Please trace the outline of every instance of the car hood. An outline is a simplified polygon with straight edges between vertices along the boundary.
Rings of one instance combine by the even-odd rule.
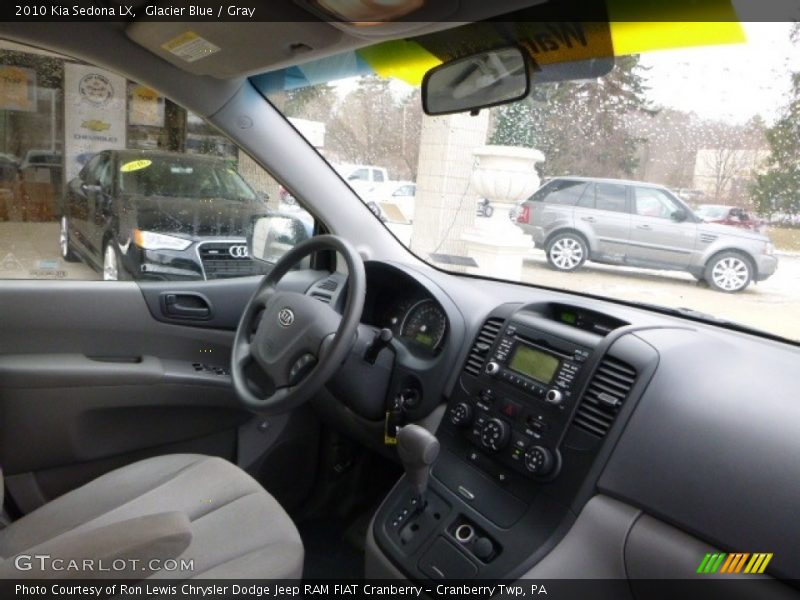
[[[266,206],[243,201],[214,198],[207,199],[159,196],[129,196],[129,203],[136,211],[136,226],[142,230],[171,234],[179,234],[193,238],[226,236],[235,237],[244,237],[253,216],[268,214]]]
[[[703,221],[697,224],[699,233],[708,233],[713,235],[722,236],[743,238],[749,240],[766,242],[770,241],[768,237],[755,231],[740,227],[711,223]]]

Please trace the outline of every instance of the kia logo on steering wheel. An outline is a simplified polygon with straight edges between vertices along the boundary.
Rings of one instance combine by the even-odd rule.
[[[292,325],[295,320],[295,316],[293,311],[290,308],[286,307],[281,309],[278,313],[278,320],[280,325],[284,327],[288,327]]]
[[[231,257],[239,259],[246,258],[248,257],[248,249],[246,245],[237,245],[229,247],[229,253]]]

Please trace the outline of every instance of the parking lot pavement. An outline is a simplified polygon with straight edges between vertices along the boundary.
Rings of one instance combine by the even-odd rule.
[[[523,278],[524,282],[560,289],[664,306],[689,308],[770,332],[795,341],[800,340],[800,255],[779,255],[779,265],[775,274],[765,281],[751,285],[741,293],[729,294],[713,291],[704,283],[699,283],[688,273],[651,270],[586,263],[580,270],[570,273],[556,272],[547,265],[544,251],[534,249],[524,263]]]
[[[713,291],[685,273],[618,267],[588,263],[575,273],[561,273],[548,268],[543,251],[533,250],[525,262],[523,277],[525,282],[558,289],[673,307],[686,307],[738,322],[794,340],[800,340],[800,255],[780,255],[778,271],[769,280],[750,286],[740,294],[725,294]],[[58,243],[59,223],[21,223],[1,222],[0,227],[0,279],[58,279],[99,280],[100,274],[82,263],[67,263],[61,260]]]

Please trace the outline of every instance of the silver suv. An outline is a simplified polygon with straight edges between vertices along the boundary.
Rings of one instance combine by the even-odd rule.
[[[536,246],[544,249],[550,265],[559,271],[575,271],[587,260],[610,264],[687,271],[717,290],[732,293],[745,289],[750,282],[765,280],[776,271],[777,263],[773,245],[767,237],[759,233],[731,227],[706,223],[692,213],[690,208],[665,187],[637,181],[574,177],[559,177],[550,180],[520,206],[517,216],[517,225],[532,236]]]

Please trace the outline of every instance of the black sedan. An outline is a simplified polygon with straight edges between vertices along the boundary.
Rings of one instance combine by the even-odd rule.
[[[129,279],[182,280],[213,279],[264,273],[264,265],[250,259],[245,240],[246,231],[253,217],[268,213],[266,204],[227,161],[221,158],[168,152],[120,150],[101,152],[92,157],[77,176],[68,184],[61,223],[60,243],[62,257],[68,261],[81,260],[101,272],[105,280]]]

